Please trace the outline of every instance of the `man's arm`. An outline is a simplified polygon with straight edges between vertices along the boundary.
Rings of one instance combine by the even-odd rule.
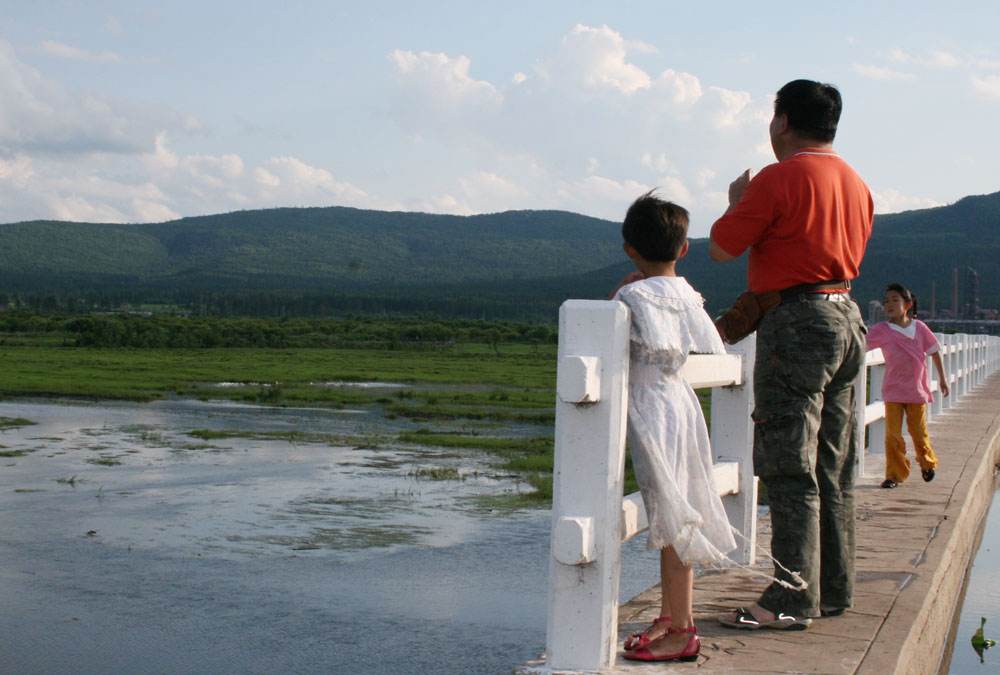
[[[733,260],[739,256],[734,256],[725,251],[722,247],[717,244],[714,239],[710,239],[709,246],[709,254],[713,261],[720,262],[727,262]]]
[[[728,194],[729,206],[726,213],[732,210],[742,197],[753,176],[753,169],[748,169],[730,184]],[[712,239],[710,237],[709,249],[710,257],[717,262],[727,262],[735,259],[740,256],[733,256],[727,252]]]

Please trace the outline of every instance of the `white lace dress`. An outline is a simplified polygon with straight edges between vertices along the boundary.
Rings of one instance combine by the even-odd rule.
[[[682,277],[652,277],[625,286],[614,296],[631,309],[631,328],[628,421],[628,441],[649,522],[648,550],[673,546],[681,560],[705,565],[726,560],[725,554],[735,549],[736,544],[713,478],[711,449],[705,420],[696,394],[679,372],[690,352],[725,353],[724,346],[712,321],[703,308],[704,300]]]

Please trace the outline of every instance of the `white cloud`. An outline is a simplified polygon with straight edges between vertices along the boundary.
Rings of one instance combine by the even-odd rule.
[[[915,74],[895,71],[887,67],[857,64],[853,64],[852,68],[854,72],[865,77],[878,80],[912,80],[916,79]]]
[[[171,209],[163,204],[156,202],[139,199],[132,200],[132,211],[136,216],[136,220],[140,222],[162,222],[181,218],[181,215]]]
[[[906,196],[894,189],[888,189],[884,191],[872,193],[876,213],[892,213],[909,210],[931,208],[945,205],[944,203],[928,198]]]
[[[174,112],[138,103],[116,103],[92,92],[71,90],[20,61],[14,49],[8,42],[0,40],[0,124],[0,155],[19,153],[71,156],[93,153],[134,154],[149,153],[157,129],[184,127],[190,128],[198,123],[192,118],[184,120]]]
[[[660,153],[655,155],[650,152],[645,152],[640,159],[641,165],[658,173],[666,173],[675,169],[668,159],[666,153]]]
[[[515,85],[524,83],[528,78],[526,74],[522,72],[516,72],[512,78],[512,81]]]
[[[717,175],[715,171],[707,168],[703,168],[696,173],[696,184],[701,188],[706,188],[715,179]]]
[[[272,173],[261,167],[254,168],[254,178],[256,182],[262,185],[270,187],[278,187],[281,183],[280,179]]]
[[[982,77],[974,76],[971,79],[972,86],[975,92],[983,98],[990,100],[996,100],[1000,99],[1000,76],[992,75],[987,75]]]
[[[715,102],[712,119],[716,128],[731,126],[741,121],[741,114],[751,102],[751,95],[746,92],[734,91],[712,86],[705,97]]]
[[[364,191],[349,183],[336,181],[331,173],[327,170],[311,166],[293,157],[277,157],[264,162],[264,168],[266,172],[278,178],[282,187],[296,196],[308,195],[320,199],[323,204],[329,204],[331,198],[355,201],[367,196]]]
[[[436,98],[444,105],[454,105],[462,102],[479,104],[499,102],[502,98],[497,89],[489,82],[474,79],[469,74],[471,62],[465,55],[453,59],[442,53],[422,52],[418,55],[412,52],[397,49],[389,54],[389,60],[396,70],[398,81],[417,91],[423,92],[428,98]]]
[[[676,203],[687,208],[691,208],[695,201],[691,192],[680,179],[674,176],[669,176],[661,179],[661,184],[660,193],[663,198]]]
[[[627,95],[651,87],[651,79],[647,73],[635,65],[627,62],[627,44],[620,34],[606,26],[595,28],[578,25],[564,38],[557,53],[552,61],[542,67],[543,72],[552,80],[568,83],[579,83],[589,88],[613,90]]]
[[[32,177],[34,172],[31,166],[31,161],[29,157],[23,155],[19,155],[7,160],[0,157],[0,181],[9,181],[16,184],[20,184]]]
[[[144,155],[142,159],[143,162],[149,170],[154,171],[165,169],[175,169],[179,164],[179,160],[177,155],[166,147],[167,135],[166,131],[161,131],[156,134],[155,141],[155,148],[153,153]]]
[[[953,68],[961,66],[965,64],[957,57],[947,52],[932,50],[930,53],[930,58],[926,61],[927,65],[944,68]]]
[[[110,63],[122,61],[120,56],[113,52],[106,50],[99,53],[53,41],[44,41],[39,45],[39,49],[44,53],[51,56],[72,60],[102,63]]]
[[[912,62],[912,57],[901,49],[895,48],[889,52],[889,58],[894,61],[906,64]]]
[[[50,196],[47,201],[52,218],[60,220],[82,222],[115,223],[127,222],[125,215],[109,205],[102,203],[95,204],[82,197],[71,195],[69,196]]]
[[[495,173],[487,172],[478,172],[469,177],[461,178],[459,182],[466,196],[474,200],[499,200],[509,205],[517,198],[525,196],[527,191],[510,180]]]
[[[702,89],[699,79],[692,74],[681,72],[671,69],[667,69],[661,73],[654,86],[657,90],[662,91],[671,102],[678,106],[689,106],[697,102],[703,95]]]

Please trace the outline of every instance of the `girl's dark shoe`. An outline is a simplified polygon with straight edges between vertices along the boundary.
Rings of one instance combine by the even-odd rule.
[[[930,482],[934,479],[935,475],[935,471],[932,467],[932,469],[921,470],[921,474],[925,482]]]
[[[894,488],[898,486],[898,482],[892,479],[887,478],[881,485],[880,487],[889,489]]]

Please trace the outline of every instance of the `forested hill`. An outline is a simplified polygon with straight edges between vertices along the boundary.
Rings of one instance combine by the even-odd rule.
[[[602,267],[620,258],[619,225],[602,220],[560,211],[518,211],[466,217],[331,207],[327,208],[284,208],[188,218],[156,224],[125,225],[37,221],[0,225],[0,278],[14,286],[37,288],[39,277],[52,287],[62,281],[86,287],[113,279],[154,286],[200,287],[209,290],[240,288],[334,289],[514,279],[565,274]]]
[[[554,320],[559,304],[566,298],[602,298],[631,267],[621,251],[620,224],[560,211],[517,211],[466,217],[329,207],[273,209],[188,218],[157,224],[124,225],[41,221],[0,224],[0,305],[8,297],[44,297],[49,306],[82,308],[119,303],[162,302],[221,313],[321,315],[366,312],[426,312],[477,317]],[[964,299],[965,268],[970,265],[980,274],[980,306],[1000,308],[1000,193],[965,198],[950,206],[878,216],[854,295],[861,303],[880,298],[885,284],[896,280],[913,288],[927,306],[933,280],[939,308],[951,307],[952,269],[960,268],[959,303]],[[725,308],[745,286],[745,259],[722,265],[709,261],[706,239],[698,239],[678,268],[705,296],[710,312]]]

